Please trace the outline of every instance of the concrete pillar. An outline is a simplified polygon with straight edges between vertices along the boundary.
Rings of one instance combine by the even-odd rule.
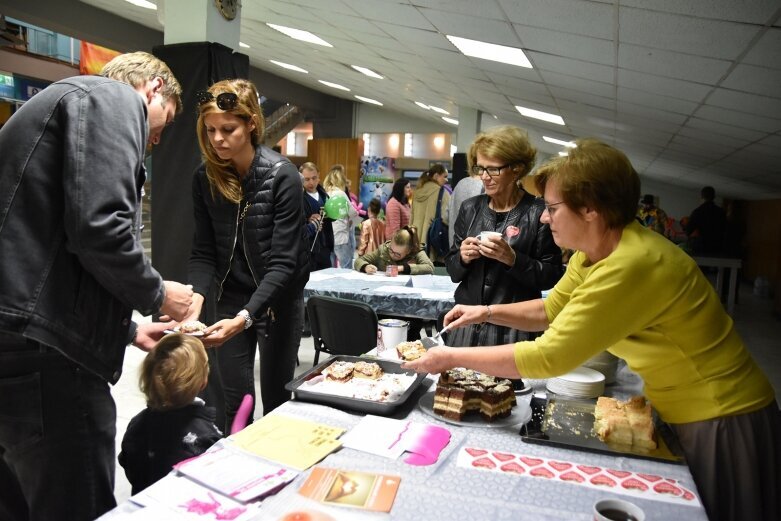
[[[224,0],[221,5],[235,7],[235,14],[229,9],[225,9],[226,14],[222,13],[214,0],[166,0],[158,2],[158,17],[164,25],[164,45],[192,42],[216,42],[235,50],[239,50],[240,28],[240,16],[241,2],[237,0],[235,2]]]
[[[459,121],[456,144],[458,152],[468,153],[467,152],[476,135],[480,130],[481,118],[481,111],[471,107],[459,106],[458,121]]]

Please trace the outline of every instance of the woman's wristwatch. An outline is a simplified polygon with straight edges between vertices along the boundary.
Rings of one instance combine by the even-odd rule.
[[[244,319],[244,328],[245,330],[251,327],[254,321],[250,313],[245,309],[243,309],[238,312],[236,316]]]

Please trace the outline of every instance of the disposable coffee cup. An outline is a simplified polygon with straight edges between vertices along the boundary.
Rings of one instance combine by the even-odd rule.
[[[378,321],[378,331],[377,354],[380,358],[398,359],[396,347],[399,343],[406,341],[409,322],[397,319],[383,319]]]
[[[593,509],[593,521],[645,521],[645,514],[643,510],[635,504],[624,500],[616,499],[603,499],[595,503]]]
[[[488,242],[489,237],[490,238],[497,238],[501,239],[503,235],[499,232],[493,231],[483,231],[479,234],[479,238],[481,242]]]

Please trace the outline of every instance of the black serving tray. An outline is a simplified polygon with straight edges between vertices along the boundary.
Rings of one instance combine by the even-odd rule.
[[[556,397],[542,398],[534,396],[531,401],[532,419],[522,427],[520,433],[524,442],[555,446],[565,448],[606,454],[614,456],[618,455],[644,459],[659,460],[671,463],[684,464],[684,459],[680,447],[674,434],[668,425],[660,420],[654,415],[658,448],[646,453],[629,451],[607,444],[599,439],[593,429],[594,417],[593,413],[596,403],[595,399],[587,400],[565,399]]]
[[[303,383],[321,374],[323,369],[338,361],[352,362],[363,361],[377,363],[385,373],[414,375],[414,372],[402,369],[399,361],[390,360],[368,356],[359,356],[337,355],[329,358],[285,385],[285,388],[294,393],[294,399],[304,401],[324,404],[334,406],[341,409],[349,409],[355,411],[380,415],[389,415],[394,413],[396,409],[405,404],[418,388],[427,375],[426,373],[418,373],[415,379],[409,387],[397,400],[384,402],[326,394],[299,389]]]

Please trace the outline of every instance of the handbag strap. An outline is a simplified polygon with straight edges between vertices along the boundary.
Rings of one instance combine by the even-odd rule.
[[[441,204],[445,188],[441,187],[439,192],[438,197],[436,209],[435,220],[441,218]]]

